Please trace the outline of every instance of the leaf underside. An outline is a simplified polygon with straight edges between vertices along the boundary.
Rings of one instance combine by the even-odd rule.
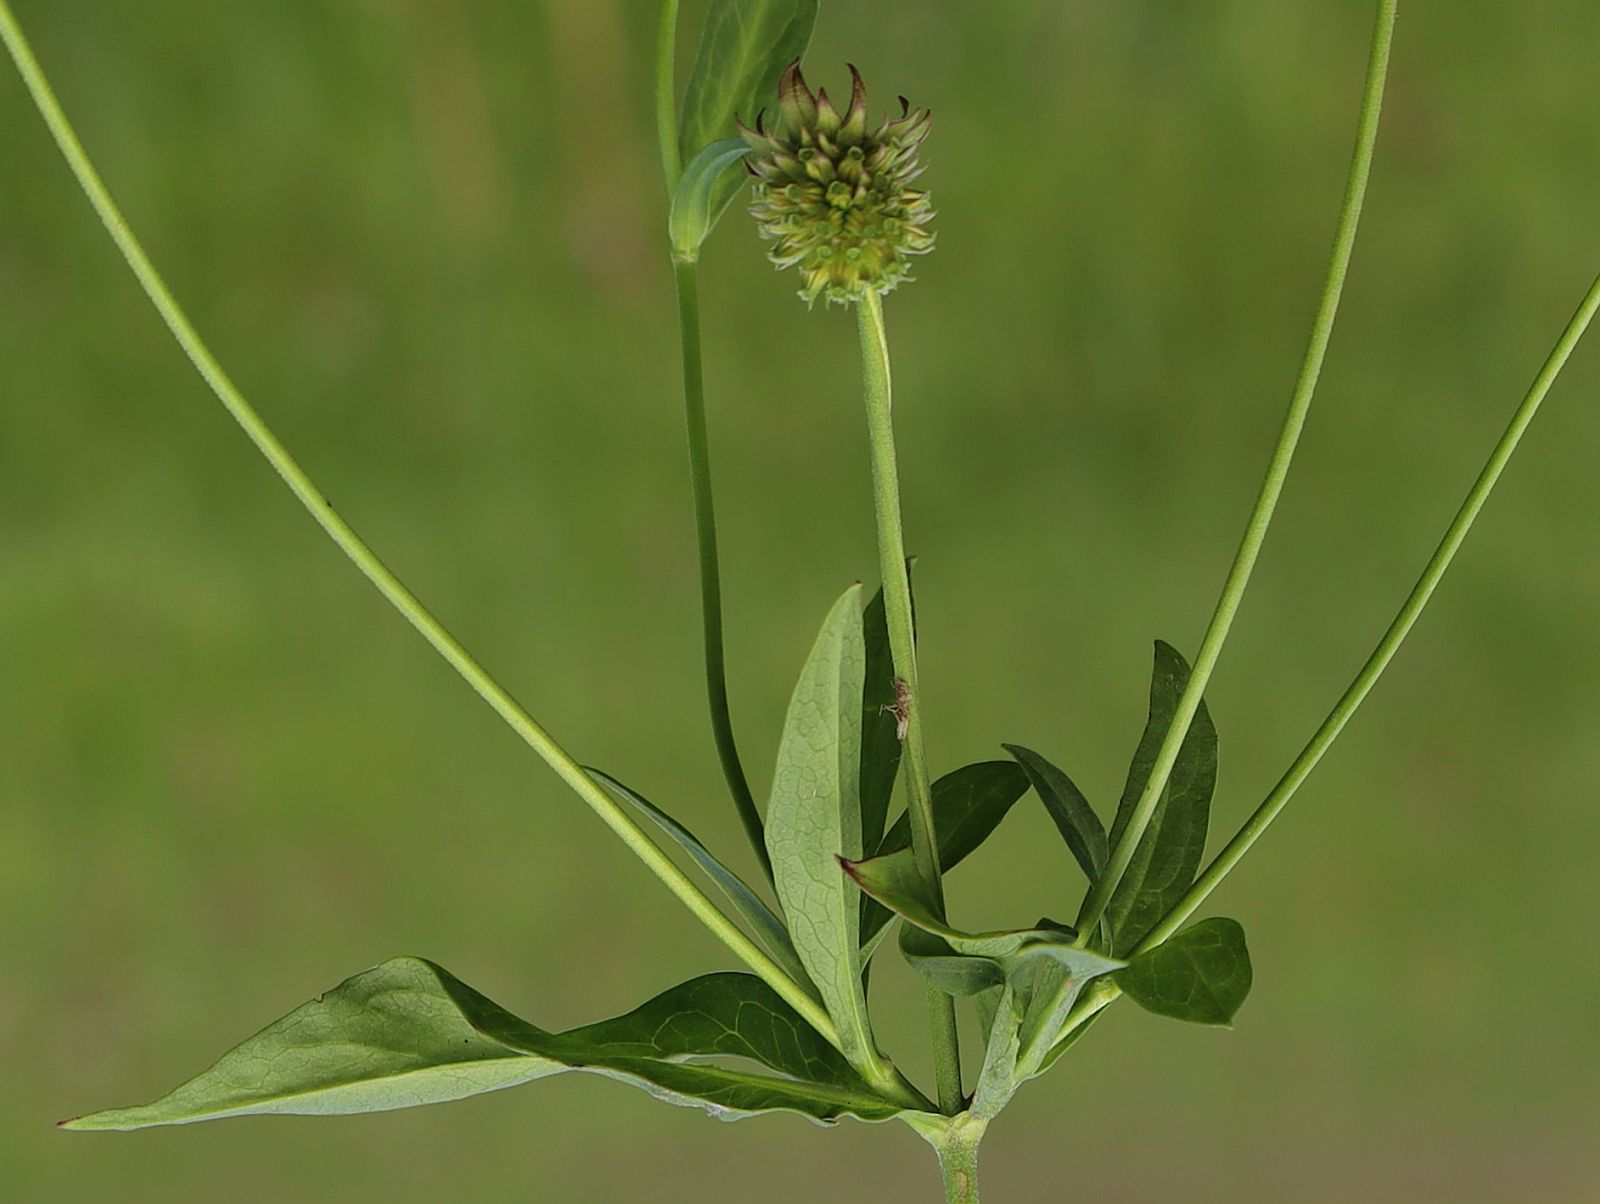
[[[381,1111],[451,1101],[576,1069],[620,1079],[669,1102],[697,1107],[726,1120],[773,1111],[795,1112],[825,1124],[847,1114],[866,1120],[887,1120],[900,1110],[874,1095],[844,1060],[759,979],[738,973],[712,974],[681,984],[622,1017],[555,1035],[515,1017],[431,962],[399,957],[355,976],[247,1039],[203,1073],[148,1105],[97,1112],[63,1124],[72,1130],[124,1130],[259,1114],[333,1115]],[[685,1058],[734,1058],[749,1061],[785,1077]]]
[[[858,858],[862,847],[860,797],[860,728],[865,656],[860,585],[848,589],[833,606],[810,652],[792,696],[778,750],[774,782],[766,815],[765,839],[774,871],[774,883],[795,949],[835,1023],[846,1055],[858,1065],[874,1057],[862,978],[859,946],[860,906],[856,891],[838,868],[837,857]]]
[[[761,942],[790,975],[810,993],[815,991],[795,950],[784,923],[750,886],[712,854],[695,835],[670,815],[624,784],[600,770],[588,767],[587,772],[617,798],[638,810],[650,819],[686,851],[692,860],[717,884],[737,912],[749,925]]]
[[[1071,978],[1082,981],[1119,969],[1124,963],[1091,950],[1078,948],[1070,930],[1044,924],[1028,929],[973,934],[954,929],[940,919],[924,897],[925,888],[914,864],[904,857],[888,856],[860,862],[844,862],[844,868],[858,886],[911,925],[902,932],[901,947],[911,964],[928,979],[951,994],[970,995],[1031,972],[1042,963],[1058,963]]]

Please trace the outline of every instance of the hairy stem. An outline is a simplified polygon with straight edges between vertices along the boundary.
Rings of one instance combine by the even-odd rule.
[[[857,301],[881,576],[891,653],[896,677],[903,684],[904,756],[912,851],[930,901],[942,918],[944,903],[922,723],[922,700],[917,671],[913,611],[901,516],[898,475],[892,423],[892,387],[887,340],[881,301],[876,293],[867,291]],[[927,991],[940,1108],[947,1113],[957,1112],[963,1103],[954,999],[930,985]]]
[[[1190,917],[1236,865],[1288,803],[1364,701],[1416,623],[1461,546],[1536,413],[1600,308],[1600,282],[1597,278],[1550,353],[1403,605],[1354,679],[1286,773],[1243,826],[1202,873],[1169,915],[1149,933],[1135,952],[1142,952],[1169,938]]]
[[[1077,923],[1084,944],[1089,940],[1129,865],[1164,790],[1240,606],[1275,511],[1313,399],[1331,337],[1356,238],[1374,154],[1399,0],[1379,0],[1354,150],[1335,239],[1310,339],[1276,446],[1206,632],[1143,791],[1118,842],[1084,904]]]
[[[719,560],[705,406],[696,263],[678,260],[674,264],[681,338],[686,422],[698,550],[705,677],[714,740],[721,768],[744,830],[769,883],[774,876],[765,842],[763,821],[751,791],[736,745],[727,693]]]
[[[979,1204],[978,1169],[978,1150],[988,1122],[967,1115],[956,1118],[937,1139],[930,1137],[938,1156],[944,1185],[946,1204]]]
[[[671,195],[682,173],[682,152],[679,140],[676,99],[676,52],[679,0],[662,0],[657,33],[655,72],[655,109],[657,133],[667,190]]]
[[[822,1007],[745,935],[500,684],[486,671],[405,586],[333,508],[224,372],[168,289],[125,220],[76,135],[5,0],[0,0],[0,35],[61,152],[91,204],[153,305],[206,384],[323,530],[383,596],[455,670],[727,948],[776,991],[831,1044],[839,1045],[838,1032]]]

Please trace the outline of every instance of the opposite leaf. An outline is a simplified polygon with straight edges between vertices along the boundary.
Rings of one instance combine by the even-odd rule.
[[[1191,885],[1204,852],[1211,800],[1217,776],[1217,733],[1203,700],[1179,749],[1171,774],[1124,874],[1105,911],[1117,953],[1131,950],[1169,912]],[[1174,648],[1158,640],[1150,692],[1150,713],[1132,764],[1109,838],[1115,848],[1142,794],[1191,672],[1186,662]]]
[[[765,838],[774,872],[774,882],[796,951],[839,1030],[843,1051],[858,1066],[875,1059],[861,978],[859,897],[838,866],[836,857],[859,857],[862,843],[859,791],[859,742],[865,657],[860,586],[853,586],[834,605],[812,649],[791,698],[779,747],[773,788],[766,816]]]
[[[720,888],[738,913],[750,926],[757,937],[790,976],[811,994],[815,992],[782,921],[752,888],[711,854],[694,834],[644,797],[602,771],[589,767],[586,771],[621,801],[633,806],[656,824],[686,851],[690,857]]]
[[[1091,884],[1098,880],[1109,856],[1107,835],[1103,824],[1086,799],[1066,774],[1039,754],[1019,745],[1003,746],[1017,761]]]
[[[1116,985],[1145,1009],[1159,1015],[1201,1024],[1229,1027],[1252,986],[1253,973],[1242,927],[1236,920],[1213,917],[1193,925],[1148,952],[1138,956],[1112,978]]]
[[[750,122],[776,91],[777,79],[785,67],[803,56],[811,38],[817,15],[817,0],[712,0],[683,99],[680,124],[680,149],[683,160],[689,162],[711,143],[734,136],[736,117]],[[725,176],[709,201],[711,214],[719,214],[739,188],[740,178]]]
[[[147,1106],[98,1112],[64,1124],[75,1130],[124,1130],[254,1114],[328,1115],[374,1112],[455,1100],[575,1069],[630,1082],[669,1102],[696,1106],[727,1119],[774,1110],[793,1111],[825,1123],[847,1113],[871,1120],[887,1119],[900,1111],[871,1093],[846,1063],[762,982],[742,973],[710,975],[679,986],[625,1016],[562,1034],[550,1034],[511,1015],[437,966],[417,958],[398,958],[349,979],[248,1039],[200,1075]],[[681,1060],[720,1054],[748,1058],[795,1078],[781,1078]]]
[[[1028,778],[1014,762],[992,761],[965,766],[939,778],[931,786],[931,798],[942,872],[948,872],[981,846],[1027,789]],[[915,873],[915,863],[910,848],[909,817],[903,813],[882,840],[878,858],[895,858],[895,874]],[[867,895],[863,912],[861,933],[864,959],[891,918],[891,911]]]
[[[962,981],[972,989],[952,990],[930,974],[923,975],[953,994],[971,994],[1036,967],[1041,960],[1059,963],[1073,979],[1084,981],[1123,967],[1124,963],[1076,946],[1071,931],[1043,925],[1031,929],[971,934],[954,929],[938,918],[923,896],[924,886],[915,866],[902,857],[888,856],[861,862],[841,862],[859,887],[944,947],[906,931],[901,942],[914,966],[922,970],[929,959],[956,958],[991,964],[993,971],[974,966],[964,972]],[[939,975],[946,975],[951,967],[938,966]]]
[[[742,163],[749,149],[740,138],[721,139],[705,147],[687,165],[672,192],[668,223],[669,238],[673,256],[678,262],[692,263],[698,259],[701,246],[722,215],[745,175]]]

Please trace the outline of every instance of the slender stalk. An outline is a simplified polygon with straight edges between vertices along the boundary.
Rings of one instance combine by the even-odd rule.
[[[1600,281],[1597,277],[1530,386],[1415,585],[1374,650],[1321,725],[1273,790],[1169,913],[1136,947],[1131,957],[1148,951],[1171,937],[1192,916],[1277,817],[1353,717],[1385,670],[1423,612],[1544,400],[1600,309]],[[1114,984],[1103,978],[1104,990],[1087,992],[1063,1022],[1057,1043],[1121,994]]]
[[[1379,0],[1358,126],[1358,132],[1332,252],[1310,339],[1279,437],[1238,548],[1184,689],[1143,791],[1106,866],[1086,900],[1077,923],[1081,943],[1087,943],[1125,873],[1161,797],[1240,606],[1276,508],[1313,398],[1331,337],[1356,238],[1371,169],[1392,46],[1398,0]]]
[[[839,1046],[838,1032],[826,1012],[748,937],[731,922],[708,897],[497,681],[480,665],[376,555],[331,505],[228,377],[176,301],[125,220],[76,135],[5,0],[0,0],[0,35],[57,144],[88,199],[153,305],[206,384],[323,530],[385,598],[451,666],[596,814],[714,936],[769,985],[830,1043]]]
[[[1288,803],[1364,701],[1419,618],[1474,523],[1536,413],[1600,308],[1600,281],[1596,279],[1524,397],[1411,592],[1359,672],[1294,762],[1254,813],[1205,870],[1170,913],[1138,946],[1136,953],[1156,946],[1176,932],[1238,863]]]
[[[670,196],[682,173],[682,154],[678,132],[676,97],[676,50],[679,0],[662,0],[657,33],[655,73],[655,108],[657,133],[667,190]]]
[[[741,762],[733,730],[727,690],[723,629],[719,559],[705,407],[696,262],[674,261],[682,351],[685,410],[699,565],[705,679],[715,745],[721,768],[747,838],[769,882],[774,874],[764,837],[764,825]]]
[[[881,573],[889,639],[896,677],[904,686],[905,752],[902,761],[905,771],[913,855],[936,913],[943,917],[944,903],[922,723],[922,702],[916,660],[912,602],[903,533],[892,419],[892,386],[886,333],[880,296],[868,290],[857,301]],[[950,1114],[959,1111],[963,1102],[954,999],[930,985],[927,989],[940,1110]]]

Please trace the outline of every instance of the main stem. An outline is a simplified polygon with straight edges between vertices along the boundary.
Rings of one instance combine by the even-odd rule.
[[[674,261],[681,338],[686,423],[699,563],[705,679],[715,746],[721,767],[747,838],[770,883],[773,873],[761,816],[749,786],[736,745],[727,692],[719,561],[705,404],[696,263]]]
[[[655,71],[655,110],[658,142],[668,194],[671,195],[682,173],[682,152],[679,140],[675,91],[677,26],[680,0],[662,0],[658,22]]]
[[[1278,504],[1317,386],[1331,337],[1356,239],[1376,143],[1399,0],[1379,0],[1355,146],[1330,261],[1308,345],[1279,437],[1235,556],[1197,654],[1191,672],[1146,783],[1122,835],[1083,906],[1077,924],[1082,944],[1089,940],[1130,863],[1165,788],[1239,608]]]
[[[465,648],[379,558],[338,513],[236,387],[196,331],[146,254],[83,148],[5,0],[0,0],[0,35],[57,144],[98,216],[169,330],[217,398],[322,529],[378,591],[625,844],[722,943],[781,996],[832,1045],[839,1046],[838,1033],[825,1011],[760,948],[748,938]]]
[[[978,1150],[988,1123],[968,1116],[956,1119],[935,1144],[944,1184],[946,1204],[979,1204],[978,1169]]]
[[[944,902],[922,724],[922,702],[917,669],[912,599],[905,550],[892,419],[892,386],[886,333],[880,296],[870,290],[859,297],[857,304],[883,595],[894,671],[902,689],[907,800],[913,856],[936,914],[943,918]],[[963,1101],[954,998],[930,985],[927,990],[939,1105],[947,1115],[960,1111]]]

